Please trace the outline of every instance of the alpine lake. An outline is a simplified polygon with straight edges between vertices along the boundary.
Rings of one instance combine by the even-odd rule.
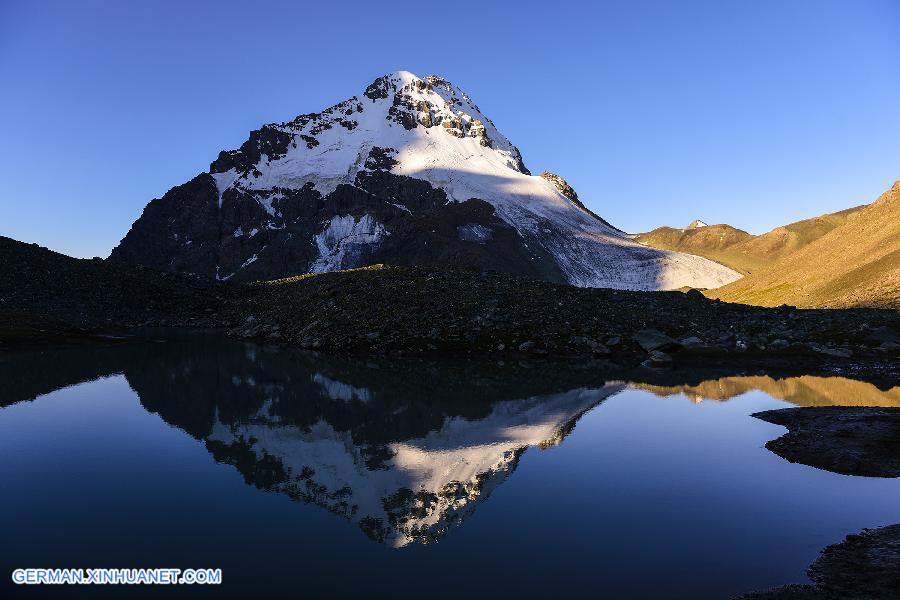
[[[824,547],[862,529],[900,522],[900,479],[843,475],[787,461],[764,448],[787,429],[750,416],[760,411],[796,406],[900,406],[900,388],[840,377],[643,370],[619,375],[589,362],[400,359],[322,355],[230,340],[217,333],[147,332],[140,339],[90,346],[10,354],[0,358],[0,521],[3,533],[2,566],[6,573],[20,567],[147,567],[222,568],[222,586],[179,586],[166,594],[302,597],[343,596],[499,597],[724,598],[806,579],[805,570]],[[0,594],[77,596],[83,589],[15,589],[6,576]],[[160,595],[160,589],[132,588],[128,595]]]

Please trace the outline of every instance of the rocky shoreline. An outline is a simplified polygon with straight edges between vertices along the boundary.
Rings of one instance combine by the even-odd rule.
[[[773,410],[753,414],[756,418],[789,428],[788,433],[766,444],[767,449],[791,462],[804,464],[841,474],[874,477],[900,477],[900,409],[880,407],[836,407],[810,407]]]
[[[840,474],[873,477],[900,477],[900,408],[830,406],[780,409],[760,412],[751,416],[789,428],[788,433],[767,443],[766,448],[790,462],[799,463]],[[790,584],[741,596],[739,600],[800,600],[852,598],[882,599],[895,598],[900,586],[900,523],[849,535],[843,542],[826,547],[807,572],[812,584]]]
[[[858,534],[850,534],[843,542],[826,547],[806,572],[813,584],[791,584],[760,592],[754,592],[741,596],[739,600],[823,600],[854,598],[874,600],[896,598],[900,583],[900,524],[873,529],[865,529]]]
[[[889,379],[900,376],[894,363],[900,352],[900,312],[887,310],[799,310],[788,306],[770,309],[707,300],[700,292],[645,292],[573,287],[520,278],[500,273],[442,269],[374,267],[298,277],[250,285],[251,292],[228,312],[228,320],[240,322],[229,330],[231,336],[330,352],[390,354],[475,355],[540,358],[594,358],[628,368],[640,365],[653,368],[730,366],[739,364],[748,369],[775,369],[877,374]]]
[[[249,284],[230,284],[192,275],[170,274],[101,261],[75,259],[35,246],[0,237],[0,349],[104,339],[143,326],[213,327],[225,329],[233,337],[333,353],[440,356],[481,356],[538,359],[590,359],[622,368],[728,368],[835,373],[887,380],[900,380],[900,311],[869,309],[839,310],[801,310],[793,307],[763,308],[706,299],[701,292],[644,292],[567,286],[495,272],[429,267],[371,267]]]

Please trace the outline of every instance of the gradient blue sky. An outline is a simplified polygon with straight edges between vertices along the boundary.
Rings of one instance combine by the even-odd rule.
[[[0,7],[0,233],[78,256],[107,256],[149,200],[206,169],[219,150],[239,147],[252,128],[320,109],[360,92],[378,75],[398,69],[441,74],[464,89],[520,149],[533,172],[548,169],[566,177],[589,207],[627,231],[642,231],[664,224],[683,225],[695,218],[728,223],[758,233],[787,222],[872,201],[900,175],[900,3],[895,0],[647,2],[320,2],[53,2],[2,0]]]

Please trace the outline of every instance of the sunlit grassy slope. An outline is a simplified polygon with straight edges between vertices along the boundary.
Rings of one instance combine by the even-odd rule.
[[[780,259],[802,248],[845,223],[850,215],[864,207],[856,207],[835,213],[823,215],[782,226],[762,235],[755,236],[726,224],[720,224],[690,229],[677,229],[669,227],[661,227],[649,232],[637,235],[636,240],[648,246],[700,255],[728,266],[746,275],[764,269]]]
[[[872,204],[843,212],[844,222],[772,263],[729,285],[710,291],[707,295],[728,301],[767,306],[789,304],[801,307],[871,307],[900,308],[900,180]],[[812,235],[807,227],[803,234]]]

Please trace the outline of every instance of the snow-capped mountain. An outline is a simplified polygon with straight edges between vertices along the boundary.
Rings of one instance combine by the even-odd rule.
[[[519,152],[462,90],[438,76],[420,78],[403,70],[376,79],[364,92],[319,113],[301,115],[289,122],[262,126],[237,150],[222,152],[208,170],[150,203],[109,258],[164,270],[203,273],[225,280],[248,281],[382,263],[402,265],[442,264],[501,270],[576,285],[636,289],[668,289],[682,286],[717,287],[740,277],[735,271],[701,257],[644,247],[587,209],[563,178],[553,174],[530,175]]]

